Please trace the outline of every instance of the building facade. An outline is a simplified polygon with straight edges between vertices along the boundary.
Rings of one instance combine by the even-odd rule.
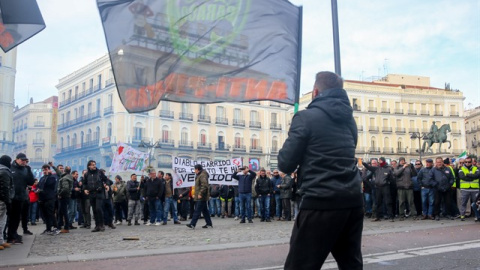
[[[58,100],[57,96],[53,96],[43,101],[34,103],[32,98],[30,103],[19,109],[15,109],[13,113],[13,132],[15,143],[12,154],[13,159],[20,152],[25,153],[29,159],[29,165],[34,169],[39,170],[43,164],[53,161],[53,157],[56,147],[56,140]]]
[[[16,68],[17,49],[15,48],[5,54],[2,49],[0,52],[0,124],[0,156],[6,154],[11,155],[14,146],[13,123],[14,99]]]
[[[439,144],[433,144],[430,151],[422,153],[422,157],[447,156],[456,156],[465,150],[465,130],[463,104],[464,98],[462,92],[431,87],[429,77],[390,74],[380,80],[371,82],[347,80],[344,83],[344,88],[348,93],[350,101],[354,110],[354,116],[358,129],[358,142],[356,151],[358,158],[376,158],[383,156],[392,159],[397,159],[402,156],[410,160],[418,159],[420,155],[419,149],[428,149],[422,137],[430,132],[434,123],[438,129],[450,129],[447,133],[447,139],[450,143],[450,148],[448,142],[442,144],[439,150]],[[301,98],[300,107],[303,108],[311,102],[311,92]]]
[[[468,154],[475,155],[478,157],[480,156],[480,147],[479,143],[480,135],[480,106],[473,109],[465,111],[466,116],[465,120],[466,138],[466,144],[467,148],[466,149]]]
[[[162,100],[156,109],[148,112],[129,114],[122,105],[115,84],[108,55],[106,55],[60,80],[57,88],[59,92],[58,135],[57,151],[55,156],[56,162],[71,166],[78,170],[84,170],[89,159],[95,160],[98,167],[109,169],[118,142],[126,143],[141,151],[146,151],[153,148],[152,166],[167,170],[171,167],[172,157],[176,156],[200,160],[212,160],[242,157],[244,164],[257,161],[263,167],[276,168],[278,151],[287,135],[287,111],[290,106],[268,101],[243,103],[224,103],[210,104],[176,103]]]

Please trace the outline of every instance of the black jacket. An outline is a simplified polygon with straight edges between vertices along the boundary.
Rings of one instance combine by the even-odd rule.
[[[387,186],[394,182],[394,178],[392,170],[392,168],[386,165],[382,167],[383,166],[374,167],[369,165],[365,163],[363,163],[363,167],[364,165],[367,170],[373,172],[375,181],[375,187],[382,187]]]
[[[129,200],[140,200],[141,191],[137,188],[140,186],[140,182],[138,181],[133,181],[131,180],[127,182],[127,192]]]
[[[26,188],[33,185],[35,181],[34,176],[29,166],[21,166],[16,163],[16,161],[12,161],[11,171],[13,176],[15,192],[14,200],[24,201],[29,199],[28,193]]]
[[[219,197],[220,195],[220,190],[221,188],[219,184],[211,184],[209,188],[210,190],[210,197],[215,198]]]
[[[346,91],[342,89],[330,89],[322,92],[310,104],[307,109],[294,114],[288,137],[278,155],[278,166],[281,171],[290,175],[299,165],[298,176],[299,192],[302,196],[301,209],[341,209],[363,207],[363,199],[361,188],[361,178],[356,164],[355,151],[357,140],[357,127],[353,117],[353,110],[350,104]]]
[[[271,180],[266,175],[265,177],[259,176],[256,181],[255,188],[257,195],[263,195],[272,194],[273,192],[273,186]]]
[[[104,173],[102,173],[99,169],[93,170],[93,171],[89,169],[85,174],[84,176],[83,185],[83,189],[89,191],[89,198],[101,198],[105,199],[106,198],[105,193],[105,189],[104,185],[109,184],[109,180],[107,178]]]
[[[256,177],[256,173],[251,170],[248,171],[250,172],[246,175],[242,174],[238,174],[238,172],[233,172],[235,173],[231,177],[237,180],[238,180],[238,192],[241,193],[252,193],[252,183],[253,181]]]
[[[434,187],[434,183],[432,183],[432,179],[429,178],[429,174],[431,170],[434,167],[423,167],[419,172],[417,176],[417,179],[421,186],[421,187],[428,188],[432,188]]]
[[[50,200],[56,200],[57,198],[57,178],[55,175],[49,174],[51,175],[46,175],[42,176],[38,183],[37,188],[39,191],[39,200],[40,202],[44,202]]]
[[[235,194],[234,190],[234,186],[226,185],[222,185],[221,188],[220,193],[220,197],[227,200],[233,198]]]
[[[156,198],[160,199],[164,202],[165,190],[165,184],[163,180],[156,177],[157,178],[151,179],[147,179],[145,182],[145,197],[152,198]]]
[[[454,182],[454,177],[451,171],[448,167],[443,167],[439,169],[435,167],[434,167],[430,170],[429,175],[429,182],[432,182],[436,190],[443,192],[445,192],[450,189]]]
[[[12,174],[9,168],[3,165],[0,165],[0,201],[1,201],[7,204],[10,204],[15,191],[14,192],[13,178]]]

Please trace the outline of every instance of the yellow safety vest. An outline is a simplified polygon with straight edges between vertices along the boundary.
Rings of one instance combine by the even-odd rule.
[[[456,188],[456,175],[454,170],[451,166],[447,166],[450,170],[451,171],[454,178],[454,182],[452,186],[454,188]]]
[[[472,181],[467,181],[463,179],[460,179],[460,188],[463,189],[479,189],[479,179],[476,179]],[[465,175],[470,174],[468,173],[473,173],[473,174],[477,171],[477,167],[476,166],[472,166],[472,170],[470,171],[464,166],[462,166],[461,169]]]

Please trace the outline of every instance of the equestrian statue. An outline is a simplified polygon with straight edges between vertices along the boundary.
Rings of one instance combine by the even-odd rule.
[[[425,152],[429,152],[433,153],[433,150],[431,148],[434,143],[438,143],[439,145],[439,153],[441,148],[442,144],[448,142],[449,144],[449,150],[451,147],[451,143],[447,138],[447,132],[451,132],[451,129],[449,124],[444,124],[439,129],[433,120],[433,123],[430,129],[430,132],[425,134],[423,138],[424,141],[423,146],[421,151],[425,153]]]

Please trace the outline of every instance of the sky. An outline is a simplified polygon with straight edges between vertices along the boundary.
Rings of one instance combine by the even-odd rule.
[[[342,77],[347,80],[361,80],[370,81],[375,77],[396,74],[416,75],[430,77],[432,87],[443,88],[447,82],[452,89],[457,89],[463,92],[466,98],[464,103],[465,109],[480,106],[480,0],[408,0],[396,1],[374,0],[345,0],[338,3],[339,33]],[[20,107],[26,105],[31,97],[37,102],[54,95],[58,95],[57,85],[60,79],[108,53],[99,15],[95,0],[37,0],[47,26],[45,30],[18,46],[15,103]],[[335,71],[332,30],[331,0],[292,0],[293,5],[303,5],[303,24],[301,86],[301,93],[311,92],[316,72],[324,70]]]

